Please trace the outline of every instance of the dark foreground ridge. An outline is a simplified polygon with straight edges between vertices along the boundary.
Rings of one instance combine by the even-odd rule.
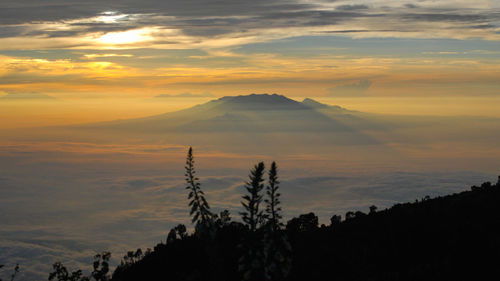
[[[500,276],[500,177],[495,185],[487,182],[478,187],[474,186],[468,191],[437,198],[423,198],[412,203],[397,204],[388,209],[379,211],[372,205],[369,214],[359,212],[348,212],[343,220],[335,214],[331,219],[331,224],[318,226],[318,218],[312,213],[302,215],[289,221],[285,227],[277,227],[275,235],[287,239],[270,251],[265,245],[269,239],[265,226],[252,232],[253,224],[230,221],[229,213],[222,213],[208,230],[198,226],[195,234],[187,235],[184,226],[180,225],[171,231],[166,244],[159,244],[136,260],[132,251],[115,271],[112,279],[118,281],[143,280],[330,280],[488,280],[487,276]],[[251,171],[249,186],[251,187],[261,168],[260,163]],[[269,263],[269,256],[278,253],[283,255]],[[259,257],[260,247],[265,250]],[[266,263],[272,266],[266,268]]]
[[[86,281],[195,280],[220,281],[343,280],[495,280],[500,273],[500,175],[496,184],[487,182],[460,193],[434,198],[425,197],[412,203],[397,204],[390,208],[378,211],[373,205],[368,214],[359,211],[346,213],[344,217],[333,215],[329,225],[318,225],[318,217],[313,213],[304,214],[283,224],[280,199],[281,191],[277,166],[274,161],[267,172],[263,161],[254,166],[245,185],[246,194],[242,198],[242,222],[233,221],[227,209],[219,214],[212,212],[196,175],[191,147],[187,157],[185,169],[189,205],[195,232],[189,235],[185,226],[181,224],[170,230],[165,243],[159,243],[153,249],[130,251],[111,275],[109,265],[110,253],[106,252],[96,255],[92,273],[87,277],[79,270],[70,273],[61,263],[55,263],[48,280],[67,281]]]

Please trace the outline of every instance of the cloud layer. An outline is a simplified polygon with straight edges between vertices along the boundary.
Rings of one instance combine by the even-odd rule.
[[[27,1],[8,1],[0,4],[0,36],[3,48],[15,49],[38,48],[128,48],[132,47],[181,48],[220,48],[295,36],[335,33],[359,37],[468,38],[499,39],[500,12],[497,5],[484,1],[440,1],[421,1],[417,3],[393,1],[313,1],[285,0],[261,1],[159,1],[155,0],[139,1],[83,1],[79,0],[65,1]],[[22,45],[28,38],[32,40],[30,45]]]
[[[113,264],[117,264],[127,250],[150,247],[165,239],[169,229],[179,223],[190,224],[182,168],[185,148],[148,145],[140,146],[59,143],[32,145],[9,145],[0,150],[0,218],[2,224],[0,231],[0,263],[12,268],[15,263],[20,263],[22,271],[18,278],[29,281],[46,279],[53,263],[60,260],[71,269],[90,269],[92,256],[99,251],[108,250],[113,253]],[[412,200],[426,196],[437,196],[467,189],[471,185],[494,179],[494,175],[475,172],[417,172],[391,171],[373,173],[364,171],[357,173],[332,169],[327,173],[302,168],[306,161],[311,168],[311,159],[279,161],[283,208],[286,220],[301,213],[313,211],[320,216],[320,223],[328,223],[330,216],[355,210],[368,211],[368,206],[374,204],[381,209],[397,203]],[[234,219],[238,220],[243,186],[250,167],[260,156],[220,155],[206,152],[197,154],[197,169],[208,200],[215,210],[229,209]],[[324,166],[327,161],[315,158],[317,166]]]

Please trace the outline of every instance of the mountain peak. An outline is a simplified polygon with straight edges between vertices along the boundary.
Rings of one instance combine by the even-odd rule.
[[[310,98],[306,98],[301,102],[304,106],[305,105],[312,108],[325,108],[329,107],[329,105],[321,103],[317,101]]]
[[[287,101],[296,102],[288,98],[283,95],[279,95],[275,93],[273,94],[266,94],[268,93],[261,94],[257,94],[253,93],[251,94],[245,95],[231,96],[227,96],[217,99],[220,101],[244,102],[280,102]]]
[[[223,97],[215,101],[215,102],[220,104],[220,106],[229,107],[232,109],[241,110],[269,110],[292,109],[306,109],[301,103],[286,97],[286,96],[275,94],[248,94],[250,95],[229,96]]]
[[[322,103],[319,102],[310,98],[306,98],[300,103],[309,108],[316,109],[327,109],[330,111],[338,113],[344,113],[342,114],[349,113],[353,113],[357,111],[355,111],[349,110],[340,106],[336,105],[330,105]]]

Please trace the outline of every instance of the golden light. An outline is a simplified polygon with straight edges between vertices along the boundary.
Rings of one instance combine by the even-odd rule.
[[[112,32],[105,34],[98,39],[99,43],[110,44],[130,44],[140,42],[147,41],[152,39],[151,35],[150,37],[151,30],[147,28],[140,29],[132,30],[121,32]]]
[[[109,23],[116,23],[116,22],[127,18],[127,15],[125,14],[119,14],[116,12],[108,11],[110,12],[106,12],[102,13],[102,15],[96,18],[96,21],[100,22]]]

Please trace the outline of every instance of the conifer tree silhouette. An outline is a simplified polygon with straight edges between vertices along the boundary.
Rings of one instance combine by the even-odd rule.
[[[263,162],[259,162],[251,171],[249,177],[250,181],[246,183],[245,187],[249,194],[243,196],[244,201],[241,202],[245,210],[245,211],[240,213],[244,222],[249,226],[251,232],[256,232],[258,225],[262,223],[263,219],[263,212],[259,210],[259,206],[262,200],[262,196],[261,192],[264,187],[263,180],[264,182],[263,176],[265,167]]]
[[[264,187],[263,180],[265,166],[263,162],[259,162],[250,172],[249,179],[245,186],[248,194],[243,196],[244,201],[240,202],[246,211],[240,213],[244,222],[250,230],[240,245],[244,253],[239,260],[239,271],[242,275],[242,280],[247,280],[258,281],[265,280],[265,256],[261,232],[257,231],[259,226],[263,224],[264,220],[263,211],[259,210],[259,206],[262,201],[263,197],[261,193]]]
[[[188,185],[186,189],[190,190],[188,197],[189,201],[190,199],[189,206],[191,207],[190,214],[192,217],[192,222],[197,226],[203,225],[205,226],[210,225],[213,217],[213,215],[210,210],[210,207],[204,196],[204,192],[201,190],[201,186],[198,179],[195,175],[194,160],[192,147],[190,147],[187,156],[185,170],[186,181]]]
[[[281,202],[280,199],[280,193],[278,193],[279,186],[279,182],[277,172],[277,166],[275,162],[272,162],[271,167],[269,171],[269,175],[268,184],[266,188],[266,193],[268,197],[265,201],[267,205],[266,207],[266,211],[270,226],[273,231],[277,231],[281,227],[284,225],[281,222],[282,217],[280,213],[281,209],[279,206]]]
[[[286,235],[281,229],[283,226],[282,220],[280,202],[280,193],[278,193],[279,185],[277,163],[272,162],[268,175],[268,183],[266,190],[267,197],[265,200],[266,204],[266,216],[268,220],[264,229],[263,246],[263,250],[265,258],[264,273],[265,271],[265,280],[271,280],[275,281],[284,280],[287,276],[291,267],[291,246]]]

